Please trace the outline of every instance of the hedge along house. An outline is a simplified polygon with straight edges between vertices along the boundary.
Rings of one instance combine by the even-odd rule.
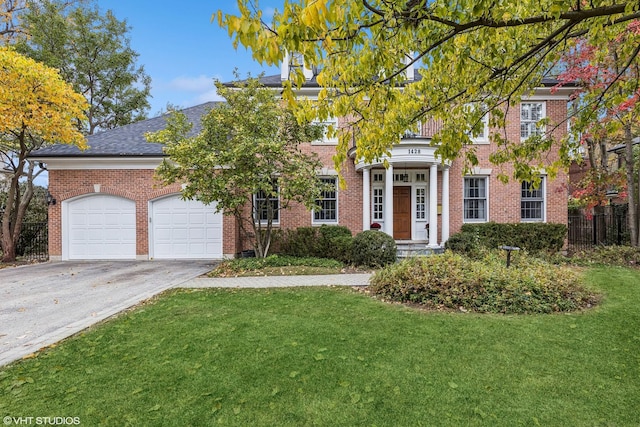
[[[143,134],[165,128],[165,117],[158,117],[89,136],[87,141],[90,148],[84,151],[65,145],[52,146],[33,153],[32,159],[46,164],[49,171],[49,191],[59,202],[49,208],[49,253],[52,260],[93,259],[158,259],[195,258],[214,259],[234,256],[252,244],[243,240],[234,219],[215,212],[215,207],[180,199],[180,185],[165,187],[154,177],[154,170],[164,157],[161,145],[147,142]],[[544,222],[567,223],[567,175],[561,171],[553,181],[543,173],[540,188],[534,188],[527,182],[501,183],[489,160],[489,155],[498,148],[489,142],[488,120],[483,133],[474,141],[479,164],[469,175],[465,175],[462,162],[443,163],[435,154],[436,147],[431,145],[431,137],[439,130],[436,122],[422,123],[416,133],[407,133],[387,156],[374,163],[365,163],[355,158],[355,149],[351,153],[351,160],[341,171],[347,185],[346,189],[339,189],[332,159],[338,140],[328,138],[303,144],[301,150],[317,153],[324,166],[317,174],[324,180],[334,184],[335,191],[327,191],[317,203],[319,208],[310,212],[300,205],[281,212],[274,222],[279,229],[291,229],[301,226],[344,225],[354,233],[369,229],[375,222],[402,245],[418,249],[439,247],[466,222]],[[569,88],[551,93],[552,82],[547,82],[518,107],[508,110],[506,134],[511,141],[520,141],[534,132],[544,132],[535,123],[547,116],[552,135],[557,141],[565,134]],[[277,93],[289,75],[289,65],[285,60],[280,75],[264,77],[260,81]],[[215,103],[209,103],[183,110],[194,126],[193,132],[200,130],[200,118]],[[312,99],[320,90],[312,72],[305,70],[306,83],[298,93]],[[340,127],[346,120],[337,117],[331,123]],[[506,165],[500,172],[511,173]],[[382,166],[386,159],[390,167]]]

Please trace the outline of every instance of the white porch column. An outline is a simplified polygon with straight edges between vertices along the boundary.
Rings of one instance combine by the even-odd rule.
[[[429,186],[429,247],[438,247],[438,230],[437,207],[437,164],[430,165]]]
[[[394,182],[393,177],[393,165],[390,164],[386,170],[385,181],[384,208],[384,230],[388,235],[393,236],[393,186]]]
[[[362,206],[363,204],[362,219],[363,222],[362,227],[363,231],[368,230],[370,227],[371,221],[370,217],[371,209],[371,201],[370,197],[371,193],[370,176],[370,170],[367,166],[363,170],[363,176],[362,183],[363,187],[362,194]]]
[[[442,246],[448,240],[449,236],[449,168],[445,166],[442,172],[442,217]]]

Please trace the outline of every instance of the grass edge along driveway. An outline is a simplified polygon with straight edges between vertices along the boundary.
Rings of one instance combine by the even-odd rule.
[[[78,417],[82,425],[326,425],[336,426],[533,425],[553,426],[640,425],[640,272],[621,268],[601,268],[587,271],[588,283],[606,293],[603,305],[587,312],[562,315],[508,316],[419,311],[380,302],[346,288],[306,288],[251,290],[213,289],[171,291],[131,312],[89,330],[29,360],[20,361],[0,371],[0,416],[5,417]]]

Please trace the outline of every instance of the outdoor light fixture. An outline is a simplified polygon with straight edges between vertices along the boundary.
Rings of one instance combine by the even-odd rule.
[[[46,200],[47,205],[54,205],[56,204],[56,200],[51,194],[48,190],[47,193],[45,197],[45,202]]]

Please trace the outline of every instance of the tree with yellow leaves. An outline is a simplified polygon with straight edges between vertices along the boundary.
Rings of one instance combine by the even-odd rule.
[[[43,170],[36,170],[36,165],[27,158],[32,151],[48,144],[57,143],[75,144],[83,149],[86,143],[78,125],[87,119],[83,113],[87,108],[87,102],[83,96],[74,92],[71,86],[62,79],[56,70],[21,55],[7,47],[0,47],[0,166],[9,183],[5,209],[0,209],[2,226],[0,236],[3,262],[15,260],[17,244],[25,212],[33,194],[33,180]],[[20,182],[25,182],[24,188],[21,192]]]
[[[552,126],[547,126],[547,134],[532,136],[525,144],[504,139],[505,111],[527,96],[547,78],[554,78],[561,67],[562,53],[570,49],[578,39],[604,48],[634,21],[640,18],[640,3],[636,0],[423,0],[388,1],[384,0],[285,0],[281,10],[276,10],[269,23],[255,0],[238,0],[239,15],[227,14],[219,11],[213,17],[231,35],[235,46],[242,45],[252,50],[254,58],[269,65],[279,63],[289,52],[302,59],[306,68],[317,70],[316,80],[322,88],[314,104],[295,98],[293,89],[304,82],[303,72],[295,71],[284,88],[283,97],[299,108],[299,115],[307,117],[351,117],[349,132],[343,132],[335,159],[337,168],[345,160],[354,140],[357,144],[357,158],[370,161],[385,155],[405,131],[420,121],[435,119],[443,124],[432,142],[438,146],[436,153],[444,160],[453,160],[464,153],[468,166],[477,164],[471,141],[473,132],[487,113],[494,131],[491,137],[498,150],[491,160],[497,163],[514,163],[515,179],[529,180],[536,175],[536,169],[545,168],[549,174],[568,161],[572,140],[566,139],[560,149],[561,161],[549,165],[546,154],[559,146],[551,138]],[[622,64],[634,64],[640,51],[640,36],[633,36],[620,46]],[[406,78],[415,69],[415,80]]]

